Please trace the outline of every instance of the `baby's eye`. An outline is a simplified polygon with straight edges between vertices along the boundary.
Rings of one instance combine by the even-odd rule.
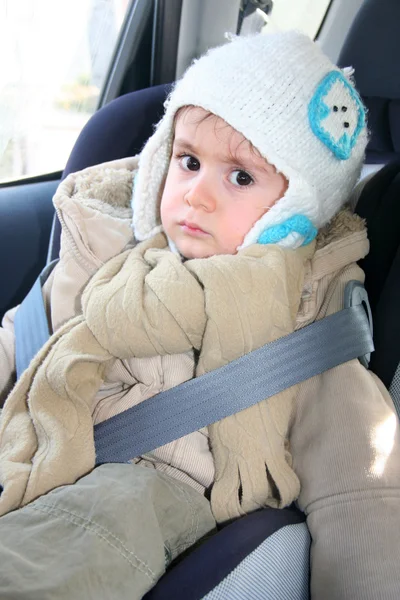
[[[184,155],[180,157],[180,161],[182,166],[185,170],[192,171],[198,171],[200,167],[200,163],[197,159],[192,156],[188,155]]]
[[[234,170],[229,176],[229,180],[232,184],[240,186],[248,186],[255,182],[254,181],[250,174],[245,171],[241,170]]]

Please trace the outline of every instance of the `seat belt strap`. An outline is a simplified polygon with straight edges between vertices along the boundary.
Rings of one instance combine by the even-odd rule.
[[[16,368],[17,380],[21,376],[22,372],[28,367],[31,360],[47,341],[50,335],[48,323],[42,292],[42,288],[45,282],[51,273],[58,260],[55,260],[46,266],[38,277],[30,291],[19,307],[15,315],[14,321],[14,325],[16,344]]]
[[[161,393],[95,426],[94,433],[96,452],[96,464],[111,462],[125,462],[242,410],[274,395],[285,389],[348,361],[368,354],[374,350],[369,320],[363,305],[359,304],[322,319],[302,329],[266,345],[220,368]]]

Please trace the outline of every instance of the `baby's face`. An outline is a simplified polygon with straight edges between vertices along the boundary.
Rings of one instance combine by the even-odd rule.
[[[235,254],[249,231],[260,218],[286,191],[287,182],[284,176],[253,150],[245,138],[221,119],[207,113],[203,109],[195,107],[182,111],[177,118],[171,159],[161,201],[161,218],[164,230],[185,258],[204,258],[219,254]]]

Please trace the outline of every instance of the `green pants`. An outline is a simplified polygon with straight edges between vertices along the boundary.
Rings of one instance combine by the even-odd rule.
[[[171,561],[213,529],[215,525],[208,501],[195,490],[185,484],[150,469],[128,464],[110,464],[101,466],[73,485],[58,488],[25,507],[0,518],[0,598],[13,600],[94,599],[98,600],[114,598],[134,600],[141,598],[155,584]]]

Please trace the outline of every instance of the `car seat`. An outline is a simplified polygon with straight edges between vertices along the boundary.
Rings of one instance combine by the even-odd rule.
[[[310,541],[303,515],[294,508],[282,510],[265,509],[236,521],[205,542],[171,569],[146,596],[147,600],[160,600],[164,598],[257,598],[257,590],[275,590],[275,596],[270,592],[267,597],[284,598],[307,598],[309,594],[308,583],[308,554]],[[394,223],[400,220],[400,205],[393,220],[395,190],[400,188],[400,162],[385,168],[367,183],[358,202],[358,210],[370,223],[371,253],[364,263],[374,312],[377,352],[373,357],[373,367],[389,386],[397,366],[399,357],[393,353],[390,369],[385,359],[387,337],[393,329],[383,317],[390,304],[391,310],[398,304],[400,289],[397,284],[397,296],[392,294],[396,279],[392,269],[396,269],[395,255],[399,253],[399,237]],[[162,113],[162,105],[170,86],[159,86],[155,88],[128,94],[115,100],[94,115],[82,132],[73,150],[63,175],[103,162],[132,155],[140,151]],[[368,150],[367,161],[384,163],[396,155],[394,144],[389,142],[387,127],[390,120],[381,116],[389,114],[390,99],[375,98],[372,86],[367,86],[368,72],[364,73],[363,64],[359,62],[356,66],[362,93],[371,113],[373,134]],[[361,24],[365,26],[364,12],[350,31],[340,59],[345,64],[357,63],[350,58]],[[387,213],[392,243],[382,257],[382,241],[379,225]],[[59,250],[59,225],[55,223],[49,257],[57,258]],[[366,1],[364,9],[375,18],[370,6],[378,3]],[[379,6],[392,4],[386,0]],[[385,269],[377,267],[384,261]],[[288,534],[292,541],[287,544]]]
[[[309,550],[310,540],[303,515],[293,507],[283,510],[264,509],[236,521],[223,529],[184,558],[164,575],[158,583],[146,596],[147,600],[159,600],[169,598],[195,599],[206,598],[210,600],[218,598],[258,598],[260,588],[275,600],[309,598]],[[134,140],[135,147],[140,149],[147,137],[139,139],[138,131],[135,127],[137,102],[140,110],[144,93],[147,100],[151,99],[153,108],[158,104],[160,112],[168,88],[162,86],[153,89],[130,94],[114,101],[96,114],[86,127],[71,156],[67,171],[74,171],[103,160],[116,158],[115,154],[99,157],[102,144],[106,153],[108,148],[107,136],[100,135],[98,127],[106,124],[123,122],[122,131],[129,132],[127,137]],[[375,185],[375,179],[371,179],[358,202],[362,205],[371,185]],[[382,187],[389,184],[385,174],[393,168],[389,166],[377,175],[386,182]],[[91,141],[91,127],[98,139],[95,145],[96,157],[91,156],[94,145]],[[126,144],[126,155],[121,150],[119,157],[130,154],[130,149]],[[122,102],[126,111],[124,115],[120,109]],[[151,113],[157,121],[157,110]],[[151,127],[144,133],[148,136]],[[53,238],[53,253],[56,246]]]
[[[400,157],[400,78],[398,68],[398,59],[400,51],[400,38],[398,34],[398,24],[400,20],[400,3],[396,0],[364,0],[364,1],[351,26],[340,53],[337,65],[342,67],[351,66],[355,69],[354,76],[357,88],[368,110],[368,122],[371,135],[366,154],[366,163],[383,165]]]
[[[369,255],[360,264],[366,275],[366,284],[373,317],[375,351],[372,356],[370,367],[381,379],[389,389],[400,360],[400,348],[397,342],[400,334],[400,320],[397,315],[400,298],[400,204],[398,200],[400,192],[400,79],[397,62],[400,51],[400,37],[397,32],[400,19],[400,3],[396,0],[365,0],[352,24],[341,51],[338,62],[341,67],[351,65],[355,70],[354,76],[357,87],[368,110],[368,119],[370,138],[366,154],[366,164],[378,167],[393,162],[366,183],[356,207],[357,213],[366,219],[371,247]]]

